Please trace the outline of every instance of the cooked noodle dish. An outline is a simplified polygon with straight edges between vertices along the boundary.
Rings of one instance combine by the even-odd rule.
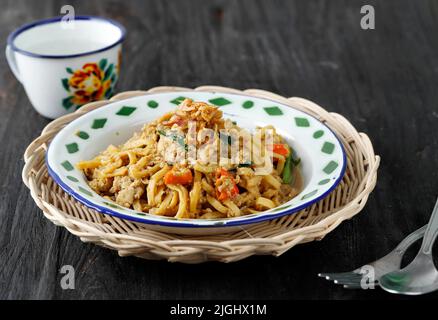
[[[290,200],[302,191],[302,181],[299,168],[300,160],[290,146],[276,131],[272,126],[258,127],[251,131],[240,127],[234,122],[224,118],[221,110],[210,104],[185,99],[176,109],[147,124],[127,141],[120,146],[110,145],[93,159],[78,162],[76,166],[84,173],[91,188],[105,198],[127,208],[146,213],[182,219],[206,219],[229,218],[262,212],[276,207]]]

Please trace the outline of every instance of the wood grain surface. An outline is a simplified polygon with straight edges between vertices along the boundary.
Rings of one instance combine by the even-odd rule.
[[[350,1],[346,0],[276,1],[72,1],[77,14],[92,14],[116,19],[126,26],[128,35],[124,48],[122,72],[118,90],[123,91],[165,85],[193,87],[205,84],[214,84],[242,89],[261,88],[287,96],[305,97],[315,101],[329,110],[344,115],[360,130],[368,134],[382,160],[377,186],[363,212],[338,228],[321,241],[298,246],[280,257],[253,257],[238,263],[189,265],[118,257],[116,253],[91,244],[86,244],[44,218],[21,181],[22,157],[25,148],[49,121],[34,111],[23,89],[9,70],[3,54],[0,58],[0,184],[0,299],[330,299],[350,299],[403,298],[377,290],[347,291],[317,277],[317,272],[348,271],[384,255],[409,233],[427,222],[438,194],[438,27],[438,1],[428,0]],[[23,23],[60,14],[63,1],[41,1],[5,0],[0,11],[0,37],[4,46],[8,34]],[[375,5],[376,30],[360,29],[360,7],[365,4]],[[60,267],[71,264],[76,270],[75,290],[63,290],[60,285]],[[427,296],[437,298],[438,292]]]

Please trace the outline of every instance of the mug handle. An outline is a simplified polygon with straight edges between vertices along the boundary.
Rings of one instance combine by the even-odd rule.
[[[11,45],[7,45],[5,50],[6,58],[10,68],[15,76],[19,82],[22,82],[21,78],[16,62],[15,55],[13,51],[10,46]]]

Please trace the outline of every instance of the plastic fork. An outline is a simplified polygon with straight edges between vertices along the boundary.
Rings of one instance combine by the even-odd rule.
[[[395,271],[400,269],[403,256],[409,247],[418,240],[422,238],[425,232],[427,225],[426,225],[413,232],[403,239],[395,249],[383,257],[373,262],[367,264],[352,271],[339,273],[319,273],[318,276],[326,279],[340,285],[343,285],[344,288],[355,289],[363,288],[362,279],[367,270],[373,270],[374,272],[375,285],[378,285],[380,277],[390,272]]]
[[[438,290],[438,271],[433,261],[432,248],[438,234],[438,200],[437,200],[426,230],[423,239],[421,248],[414,260],[407,266],[401,270],[394,271],[383,276],[380,280],[380,287],[389,292],[394,293],[410,295],[419,295],[424,294]]]

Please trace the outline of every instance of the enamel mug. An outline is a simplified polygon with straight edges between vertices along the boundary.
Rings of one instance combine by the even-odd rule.
[[[110,98],[113,93],[120,71],[122,43],[126,34],[124,27],[112,20],[104,18],[89,16],[76,16],[73,20],[65,21],[60,17],[37,21],[20,27],[9,35],[6,50],[6,57],[10,67],[15,76],[22,84],[32,105],[41,115],[53,119],[74,111],[88,102]]]

